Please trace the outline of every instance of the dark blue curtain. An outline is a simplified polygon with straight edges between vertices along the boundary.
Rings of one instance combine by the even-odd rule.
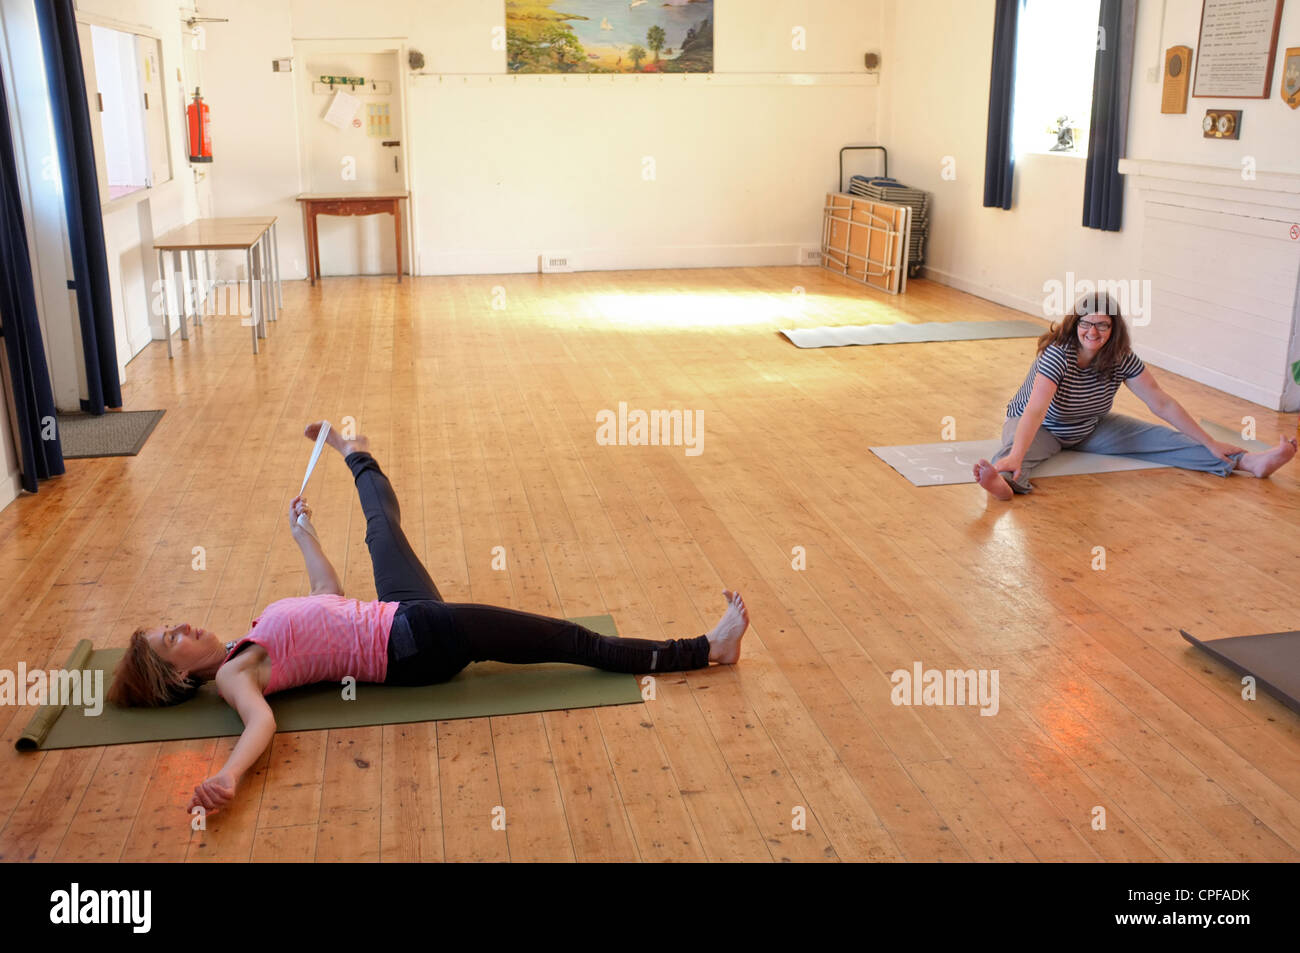
[[[0,330],[8,363],[21,461],[21,482],[24,490],[37,493],[38,481],[64,472],[61,446],[55,425],[55,407],[42,343],[16,165],[16,160],[3,79],[0,75]]]
[[[1014,156],[1012,140],[1018,21],[1026,0],[996,0],[989,96],[985,165],[984,206],[1011,209],[1014,169]]]
[[[122,407],[117,363],[109,278],[85,81],[72,0],[35,0],[61,172],[83,350],[88,396],[80,402],[84,411],[101,415],[107,407]]]
[[[1086,227],[1115,231],[1121,230],[1123,205],[1123,176],[1117,171],[1117,161],[1125,155],[1128,108],[1131,84],[1137,0],[1100,0],[1098,43],[1095,61],[1091,123],[1085,177],[1082,224]]]

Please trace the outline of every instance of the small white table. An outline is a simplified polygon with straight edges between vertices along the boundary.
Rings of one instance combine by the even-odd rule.
[[[198,219],[156,238],[153,244],[158,256],[159,276],[164,282],[162,300],[165,336],[169,358],[172,358],[170,300],[167,290],[172,287],[187,288],[185,284],[173,286],[174,275],[184,275],[180,253],[185,253],[191,284],[197,280],[196,251],[236,250],[245,252],[249,285],[253,353],[258,353],[258,339],[266,336],[265,323],[269,311],[271,321],[276,320],[282,301],[275,217]],[[202,324],[202,307],[199,302],[210,300],[214,285],[202,296],[178,293],[180,331],[183,340],[188,340],[187,319],[192,315],[197,326]]]

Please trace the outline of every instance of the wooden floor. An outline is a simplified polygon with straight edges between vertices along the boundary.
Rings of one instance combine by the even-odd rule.
[[[409,725],[281,734],[242,784],[234,807],[192,833],[185,808],[194,785],[220,768],[233,738],[16,754],[12,743],[32,711],[0,708],[0,858],[7,860],[1293,860],[1300,856],[1300,718],[1268,698],[1243,702],[1236,677],[1183,643],[1178,628],[1209,638],[1300,628],[1297,465],[1267,481],[1157,470],[1050,479],[1007,507],[971,485],[916,489],[868,452],[869,445],[936,441],[948,415],[960,440],[994,437],[1033,356],[1032,339],[796,350],[776,329],[885,320],[976,320],[1019,316],[996,305],[923,280],[892,299],[812,268],[766,268],[415,279],[337,279],[285,285],[285,309],[256,358],[235,317],[215,317],[169,360],[156,342],[129,365],[124,407],[167,411],[139,456],[67,461],[67,473],[0,511],[0,668],[60,666],[78,638],[122,646],[136,626],[186,619],[234,639],[269,601],[306,592],[308,580],[285,519],[311,445],[299,435],[308,420],[354,418],[397,488],[406,531],[446,597],[567,616],[611,612],[624,636],[698,636],[720,613],[724,585],[742,590],[754,617],[741,665],[658,677],[656,700],[639,705]],[[350,596],[375,597],[361,513],[346,467],[331,455],[313,477],[314,522]],[[999,670],[1000,710],[892,705],[890,672],[923,667]],[[704,449],[597,445],[596,413],[634,408],[702,410]],[[1159,381],[1193,413],[1232,425],[1253,414],[1262,439],[1296,431],[1296,420],[1158,370]],[[1116,409],[1151,417],[1126,389]],[[492,570],[494,546],[505,546],[508,571]],[[206,570],[192,570],[194,546],[204,546]],[[1092,570],[1095,546],[1105,547],[1106,570]]]

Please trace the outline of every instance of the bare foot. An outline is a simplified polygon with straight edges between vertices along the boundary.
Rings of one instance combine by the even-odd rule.
[[[1297,442],[1295,438],[1280,438],[1278,445],[1266,451],[1247,452],[1238,460],[1237,468],[1250,472],[1258,478],[1265,478],[1290,461],[1297,454]]]
[[[353,452],[369,452],[369,440],[363,435],[356,435],[352,440],[345,440],[339,431],[331,426],[325,441],[345,457]],[[316,440],[322,426],[327,421],[320,421],[307,425],[303,434],[309,439]]]
[[[735,664],[740,658],[741,642],[749,623],[748,612],[739,593],[724,589],[723,593],[727,600],[727,608],[715,626],[707,635],[710,645],[709,661],[724,664]]]
[[[1012,489],[1000,473],[986,459],[980,459],[973,469],[976,480],[983,488],[996,498],[1003,501],[1010,501],[1014,494]]]

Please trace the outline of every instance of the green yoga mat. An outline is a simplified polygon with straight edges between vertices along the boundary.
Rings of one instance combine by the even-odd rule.
[[[340,685],[322,684],[300,687],[267,696],[280,732],[407,723],[638,703],[643,700],[635,676],[562,663],[519,665],[487,662],[472,664],[451,680],[437,685],[412,687],[357,683],[355,700],[344,701]],[[85,715],[85,706],[42,706],[15,745],[25,751],[240,735],[244,726],[236,711],[217,695],[214,682],[206,682],[194,698],[174,707],[120,709],[103,701],[100,715]],[[82,640],[64,668],[71,670],[103,670],[105,692],[124,649],[92,650],[89,641]],[[607,636],[618,637],[612,616],[573,617],[573,621]]]

